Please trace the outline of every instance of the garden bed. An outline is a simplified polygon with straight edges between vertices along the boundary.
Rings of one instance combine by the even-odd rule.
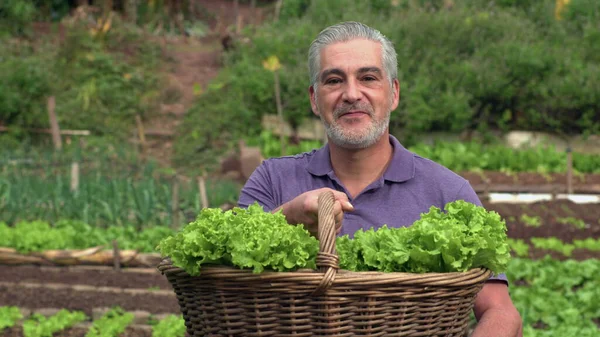
[[[493,171],[486,171],[482,172],[462,172],[459,174],[470,182],[470,183],[477,192],[482,192],[486,190],[489,192],[549,192],[565,193],[567,190],[567,175],[563,173],[557,173],[543,174],[528,172],[512,173],[508,173]],[[578,174],[572,176],[573,193],[583,193],[600,194],[600,174]]]

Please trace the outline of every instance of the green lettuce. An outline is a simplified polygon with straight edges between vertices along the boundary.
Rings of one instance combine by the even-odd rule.
[[[337,238],[336,247],[342,269],[356,271],[407,272],[414,273],[441,272],[463,272],[473,268],[482,267],[497,273],[505,272],[510,256],[505,223],[496,212],[488,212],[482,207],[463,201],[457,201],[446,204],[444,212],[434,206],[410,227],[391,228],[385,225],[378,229],[358,230],[352,239],[345,235]],[[195,221],[187,225],[178,233],[162,240],[157,249],[165,256],[169,256],[174,264],[182,268],[192,275],[198,275],[202,265],[224,265],[252,269],[256,274],[265,270],[292,271],[301,268],[316,268],[316,256],[318,252],[318,241],[301,225],[291,226],[281,212],[272,214],[264,211],[256,202],[247,209],[237,208],[224,212],[219,209],[204,209]]]
[[[488,212],[482,207],[460,200],[446,204],[444,213],[438,207],[432,207],[409,227],[389,228],[386,224],[377,230],[356,231],[352,240],[346,235],[337,239],[341,268],[358,271],[408,272],[415,273],[438,272],[463,272],[473,268],[484,267],[496,273],[504,272],[510,259],[510,253],[507,239],[505,223],[497,212]]]
[[[284,215],[280,212],[275,213],[265,212],[257,202],[245,209],[237,207],[225,212],[219,209],[203,209],[195,221],[190,223],[174,236],[170,236],[162,240],[157,248],[163,256],[169,256],[174,265],[181,267],[191,275],[198,275],[202,265],[214,264],[250,268],[256,273],[260,273],[266,269],[278,271],[291,271],[300,268],[316,268],[315,262],[319,247],[318,242],[302,225],[293,226],[288,224]]]

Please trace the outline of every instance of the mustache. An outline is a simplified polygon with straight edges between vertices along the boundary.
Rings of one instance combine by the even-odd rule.
[[[352,104],[350,105],[346,104],[336,107],[333,113],[334,118],[338,118],[344,114],[349,112],[352,111],[362,111],[366,112],[369,116],[373,117],[374,112],[370,104],[361,102],[359,103]]]

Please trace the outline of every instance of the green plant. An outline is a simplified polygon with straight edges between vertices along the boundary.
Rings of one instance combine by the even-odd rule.
[[[542,225],[541,218],[538,216],[530,216],[526,214],[522,214],[520,217],[520,221],[524,223],[526,226],[531,227],[539,227]]]
[[[186,328],[184,320],[182,316],[170,315],[159,321],[152,328],[152,337],[185,337]]]
[[[17,322],[23,318],[23,315],[18,307],[10,306],[4,306],[0,308],[0,332],[7,328],[13,327]]]
[[[256,274],[268,269],[279,271],[287,271],[302,268],[316,268],[315,260],[318,249],[318,242],[302,225],[290,226],[281,212],[275,213],[265,212],[257,202],[246,209],[237,207],[225,212],[219,209],[204,209],[195,221],[187,225],[175,235],[166,238],[160,242],[158,249],[163,256],[169,256],[175,264],[186,270],[190,275],[199,275],[202,265],[211,264],[220,264],[229,265],[252,269]]]
[[[133,249],[142,252],[154,252],[156,246],[165,237],[174,233],[173,229],[163,226],[151,227],[147,226],[142,229],[131,226],[108,226],[104,228],[94,227],[79,221],[60,220],[52,226],[48,222],[39,221],[19,222],[14,226],[10,227],[4,223],[0,222],[0,247],[13,248],[21,253],[26,253],[60,249],[84,249],[98,246],[111,247],[113,240],[117,240],[120,249]]]
[[[511,286],[511,297],[522,317],[524,329],[524,336],[540,336],[547,337],[570,336],[581,336],[592,337],[597,335],[598,329],[593,320],[597,318],[600,306],[596,298],[600,295],[598,274],[600,270],[600,262],[596,259],[590,259],[580,262],[572,260],[561,262],[547,257],[536,261],[531,260],[515,258],[510,261],[507,274],[510,284],[514,285],[519,282],[524,282],[529,286]]]
[[[59,44],[40,38],[33,41],[28,40],[16,42],[7,39],[0,42],[6,47],[0,54],[0,104],[3,108],[0,113],[0,121],[12,128],[24,127],[31,128],[48,128],[47,98],[54,95],[60,128],[89,130],[98,135],[108,134],[121,139],[128,135],[135,123],[135,114],[145,119],[153,115],[160,103],[167,99],[166,92],[172,90],[157,70],[166,62],[159,45],[143,37],[140,31],[122,23],[117,16],[111,22],[110,28],[103,34],[98,34],[88,28],[83,20],[68,20],[64,23],[65,33]],[[28,1],[12,1],[8,3],[31,3]],[[0,17],[3,12],[0,6]]]
[[[559,239],[555,237],[548,238],[531,238],[531,241],[535,248],[544,249],[555,251],[558,252],[567,257],[570,257],[575,247],[571,244],[566,244]]]
[[[13,0],[5,0],[0,3],[0,38],[4,35],[14,34],[17,35],[24,35],[26,32],[36,13],[36,9],[34,5],[31,1]]]
[[[482,207],[462,201],[456,201],[446,205],[444,212],[434,206],[410,227],[389,228],[385,225],[376,230],[357,231],[353,239],[346,235],[338,238],[336,245],[341,268],[352,271],[412,272],[416,273],[465,271],[473,268],[484,267],[498,273],[503,272],[510,257],[509,248],[506,242],[506,225],[497,213],[487,211]],[[254,202],[248,209],[237,208],[224,212],[219,209],[204,209],[195,222],[190,223],[175,235],[165,238],[159,245],[158,249],[163,256],[169,256],[174,264],[182,268],[191,275],[199,275],[203,265],[212,264],[228,265],[240,268],[251,268],[255,274],[265,270],[288,271],[300,268],[315,268],[319,242],[305,230],[302,225],[290,226],[281,212],[274,213],[264,212],[261,206]]]
[[[516,256],[521,257],[528,257],[529,255],[529,245],[526,243],[521,239],[512,239],[508,238],[508,243],[512,251],[515,252]]]
[[[178,225],[195,218],[202,208],[199,188],[197,182],[187,183],[183,179],[179,183],[178,210],[172,207],[174,181],[171,175],[162,174],[151,162],[143,166],[138,163],[135,155],[121,147],[112,145],[90,146],[79,149],[65,148],[64,154],[56,155],[52,152],[37,153],[29,148],[24,148],[22,152],[0,154],[0,220],[12,224],[24,220],[43,220],[54,223],[60,219],[79,220],[94,226],[113,225],[135,225],[139,227],[171,224],[176,216],[179,220]],[[209,204],[215,206],[236,202],[240,187],[236,182],[206,178],[206,185]],[[79,188],[73,192],[70,186],[72,162],[80,162]],[[22,209],[29,209],[25,214]]]
[[[570,217],[561,217],[557,218],[557,222],[561,224],[568,225],[570,225],[578,229],[584,229],[588,227],[585,222],[581,219],[578,219],[574,217],[568,216]]]
[[[130,325],[133,320],[134,316],[132,313],[126,312],[120,307],[114,307],[106,313],[100,318],[92,322],[92,326],[85,335],[87,337],[110,337],[117,336],[124,332],[126,328]]]
[[[266,130],[260,132],[259,137],[247,137],[247,146],[259,146],[262,154],[265,158],[269,158],[282,156],[299,154],[305,152],[309,152],[314,149],[320,148],[322,145],[321,141],[317,140],[302,140],[297,144],[290,144],[289,139],[285,138],[285,153],[281,153],[281,148],[280,139],[270,132]]]
[[[52,337],[53,334],[68,328],[84,320],[88,317],[82,312],[77,311],[73,312],[63,309],[54,315],[49,317],[45,317],[39,314],[34,314],[27,319],[23,324],[24,337]]]

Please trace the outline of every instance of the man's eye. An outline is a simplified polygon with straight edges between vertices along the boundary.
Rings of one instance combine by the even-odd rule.
[[[325,84],[336,84],[341,83],[341,80],[337,78],[334,78],[326,80]]]
[[[376,79],[375,77],[371,76],[366,76],[362,79],[365,81],[375,81]]]

